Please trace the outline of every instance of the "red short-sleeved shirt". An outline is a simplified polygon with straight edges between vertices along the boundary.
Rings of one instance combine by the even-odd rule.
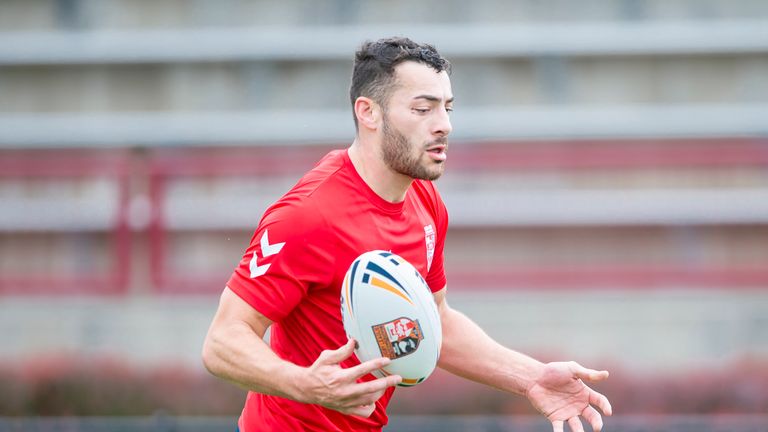
[[[409,261],[420,272],[434,293],[446,285],[443,263],[443,248],[448,221],[446,209],[432,182],[415,180],[402,203],[390,203],[378,196],[361,178],[350,161],[347,151],[337,150],[328,154],[287,193],[266,211],[240,264],[229,280],[228,287],[258,311],[273,321],[270,339],[271,348],[282,358],[301,366],[310,366],[324,349],[336,349],[347,342],[341,319],[340,290],[343,277],[352,261],[362,253],[371,250],[389,250]],[[387,423],[386,407],[395,389],[391,388],[378,400],[374,413],[367,419],[345,415],[316,405],[301,404],[284,398],[249,392],[240,420],[242,432],[309,430],[326,431],[379,430]],[[341,367],[350,367],[360,363],[354,356],[343,363]],[[371,374],[363,379],[374,379]]]

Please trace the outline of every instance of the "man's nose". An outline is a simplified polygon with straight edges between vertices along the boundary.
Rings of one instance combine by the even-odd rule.
[[[436,120],[434,124],[432,134],[440,136],[447,136],[452,132],[452,127],[449,114],[447,110],[442,109],[438,115]]]

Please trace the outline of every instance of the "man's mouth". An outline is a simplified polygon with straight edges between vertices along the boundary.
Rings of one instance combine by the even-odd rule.
[[[438,145],[433,145],[427,148],[427,151],[430,155],[433,160],[441,162],[447,160],[447,145],[443,144]]]

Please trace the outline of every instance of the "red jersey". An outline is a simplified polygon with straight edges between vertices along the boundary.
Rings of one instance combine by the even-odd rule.
[[[378,196],[358,174],[345,150],[337,150],[328,154],[289,191],[265,212],[243,258],[227,284],[232,291],[272,321],[270,340],[271,349],[281,358],[301,366],[311,366],[324,349],[337,349],[346,343],[340,308],[340,286],[349,266],[361,253],[372,250],[389,250],[409,261],[423,276],[434,293],[446,285],[443,262],[443,249],[448,220],[446,208],[432,182],[415,180],[401,203],[391,203]],[[241,432],[310,430],[329,431],[381,430],[388,420],[385,409],[395,389],[390,387],[376,403],[376,409],[369,418],[350,416],[317,405],[303,404],[284,398],[249,392],[239,423]],[[359,360],[354,355],[340,365],[345,368],[359,364]],[[375,379],[371,374],[363,380]]]

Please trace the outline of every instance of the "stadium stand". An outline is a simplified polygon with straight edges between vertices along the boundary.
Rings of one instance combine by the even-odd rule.
[[[4,0],[0,6],[0,302],[0,357],[22,359],[57,351],[120,356],[146,365],[176,360],[199,368],[199,347],[218,295],[264,210],[327,150],[348,145],[354,132],[346,94],[353,50],[363,40],[398,33],[434,43],[455,64],[452,80],[457,102],[447,174],[438,183],[452,216],[446,256],[453,301],[503,342],[532,353],[618,363],[634,371],[682,370],[700,365],[722,365],[737,358],[768,355],[768,16],[768,1],[752,0],[437,1],[252,1]]]

